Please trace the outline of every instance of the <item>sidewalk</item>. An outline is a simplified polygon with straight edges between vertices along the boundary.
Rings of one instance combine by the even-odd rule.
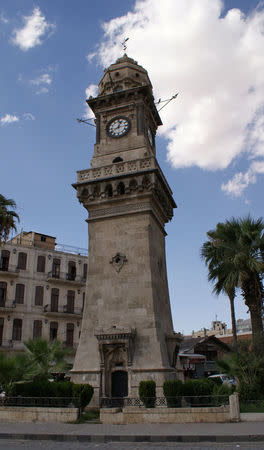
[[[0,423],[0,439],[7,439],[73,441],[102,442],[120,441],[127,442],[251,442],[264,441],[264,431],[263,422],[242,422],[238,423],[204,423],[174,424],[159,424],[125,425],[87,424],[27,423]]]

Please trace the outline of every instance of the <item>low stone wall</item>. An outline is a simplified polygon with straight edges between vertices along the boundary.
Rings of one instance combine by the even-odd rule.
[[[121,410],[117,408],[103,409],[100,410],[100,422],[107,424],[127,424],[150,423],[189,423],[212,422],[230,422],[230,406],[221,406],[219,407],[175,408],[146,408],[128,407]]]
[[[190,407],[176,408],[158,407],[154,408],[136,407],[131,406],[120,408],[100,408],[100,421],[105,424],[126,424],[149,423],[199,423],[203,422],[207,423],[236,422],[240,421],[239,401],[238,394],[234,392],[229,398],[229,405],[224,405],[217,407]]]
[[[0,407],[0,422],[12,423],[23,422],[58,422],[63,423],[76,421],[78,414],[78,408],[60,408],[38,407],[10,407],[6,406],[4,407]]]

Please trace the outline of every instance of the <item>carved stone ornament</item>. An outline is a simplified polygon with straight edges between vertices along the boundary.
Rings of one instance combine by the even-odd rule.
[[[123,266],[127,261],[127,259],[125,255],[120,253],[118,253],[110,260],[110,264],[112,264],[114,268],[117,272],[120,272]]]

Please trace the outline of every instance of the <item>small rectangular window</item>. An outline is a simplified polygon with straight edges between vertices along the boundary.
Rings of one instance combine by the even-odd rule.
[[[22,335],[22,319],[14,319],[13,323],[13,327],[12,340],[19,341],[21,341]]]
[[[83,279],[86,280],[87,278],[87,266],[86,262],[83,266]]]
[[[58,308],[59,294],[59,289],[55,288],[52,288],[51,293],[51,312],[58,312]]]
[[[69,290],[67,292],[67,313],[74,313],[74,305],[75,295],[75,291]]]
[[[66,334],[66,345],[71,347],[73,346],[74,338],[74,324],[72,323],[67,323]]]
[[[41,338],[42,336],[42,321],[40,320],[34,320],[33,329],[33,339]]]
[[[56,322],[50,322],[50,340],[56,340],[57,338],[58,327],[58,323]]]
[[[23,252],[19,252],[18,257],[18,261],[17,268],[22,270],[26,270],[27,260],[27,254]]]
[[[6,300],[7,284],[6,282],[0,282],[0,307],[4,307],[5,305]]]
[[[38,306],[42,306],[43,304],[44,291],[44,287],[42,286],[36,286],[35,291],[35,305]]]
[[[41,242],[46,242],[46,236],[43,236],[42,234],[41,238]]]
[[[37,265],[37,272],[40,272],[44,273],[45,271],[45,260],[46,260],[45,256],[40,255],[38,256]]]
[[[15,302],[18,304],[22,304],[24,303],[24,299],[25,285],[23,284],[16,284],[15,295]]]

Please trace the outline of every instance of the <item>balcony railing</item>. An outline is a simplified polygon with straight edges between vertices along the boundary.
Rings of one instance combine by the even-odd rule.
[[[48,274],[47,279],[59,280],[65,282],[63,281],[69,282],[67,281],[79,284],[85,284],[86,282],[86,277],[78,275],[75,275],[71,273],[67,272],[59,272],[50,271]]]
[[[7,311],[14,309],[16,306],[16,301],[14,300],[8,300],[4,301],[1,301],[0,304],[0,311],[9,310]]]
[[[75,308],[73,308],[67,305],[64,305],[60,306],[57,308],[52,307],[52,305],[45,305],[43,309],[43,312],[46,313],[63,314],[82,315],[82,308],[73,307]]]
[[[0,273],[4,273],[8,276],[18,276],[20,269],[16,267],[18,266],[7,264],[9,265],[1,264],[0,265]]]

